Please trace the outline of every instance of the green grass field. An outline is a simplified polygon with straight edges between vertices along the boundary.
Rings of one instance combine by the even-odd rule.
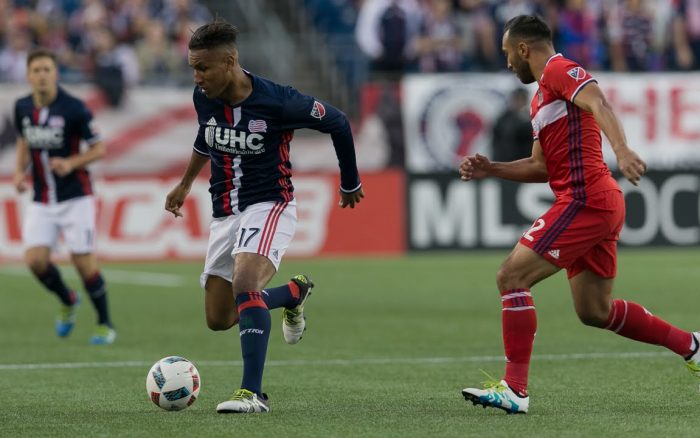
[[[307,307],[308,329],[302,343],[287,346],[281,336],[281,312],[275,309],[263,390],[270,395],[272,412],[265,415],[217,415],[214,407],[240,385],[241,365],[237,332],[211,332],[205,327],[202,293],[197,283],[201,264],[164,263],[104,266],[119,336],[116,345],[97,348],[86,343],[94,325],[94,314],[85,296],[76,329],[69,339],[58,339],[52,331],[57,302],[19,267],[0,267],[0,395],[0,436],[296,436],[476,436],[541,437],[698,436],[700,429],[698,382],[687,373],[681,360],[656,347],[635,343],[604,331],[583,327],[575,317],[563,272],[533,289],[539,320],[531,378],[529,415],[515,416],[466,404],[459,391],[484,380],[479,368],[499,377],[503,366],[500,326],[500,302],[493,283],[503,252],[465,254],[434,254],[392,259],[287,260],[273,283],[284,282],[297,271],[310,273],[318,285]],[[700,330],[698,288],[700,281],[700,250],[629,251],[620,254],[617,296],[643,303],[649,310],[686,329]],[[202,376],[201,396],[190,409],[180,412],[164,412],[151,403],[145,392],[145,376],[152,363],[163,356],[184,355],[196,364]],[[72,268],[63,267],[70,285],[78,286]]]

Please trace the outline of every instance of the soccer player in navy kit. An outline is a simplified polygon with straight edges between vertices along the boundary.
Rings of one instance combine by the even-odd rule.
[[[243,365],[242,384],[230,399],[216,406],[219,413],[269,412],[267,396],[262,392],[262,377],[270,329],[270,309],[283,307],[283,335],[288,344],[298,342],[304,330],[303,306],[314,284],[306,275],[297,275],[285,286],[263,289],[274,275],[295,231],[296,221],[296,202],[293,196],[289,147],[295,129],[311,128],[331,135],[341,169],[340,207],[354,207],[364,196],[356,164],[353,140],[348,120],[342,112],[286,86],[282,86],[243,70],[240,65],[236,46],[237,28],[219,19],[196,29],[189,43],[189,63],[194,70],[195,89],[193,98],[198,117],[199,129],[191,159],[181,181],[167,196],[165,208],[177,217],[194,180],[206,163],[211,162],[210,191],[212,195],[213,216],[205,265],[200,282],[205,291],[205,309],[207,324],[213,330],[226,330],[239,323]]]
[[[19,194],[26,190],[26,170],[31,165],[35,196],[26,213],[22,231],[26,248],[25,259],[31,271],[44,286],[57,295],[62,304],[55,326],[58,336],[67,337],[73,328],[80,297],[64,283],[58,269],[49,259],[60,233],[71,254],[72,261],[81,277],[85,288],[98,315],[98,327],[89,341],[94,344],[112,344],[116,337],[109,315],[105,282],[100,273],[94,252],[95,238],[95,204],[89,174],[85,166],[105,156],[105,147],[91,127],[92,115],[83,103],[58,86],[57,62],[54,53],[37,48],[27,56],[27,77],[33,93],[15,102],[15,123],[18,134],[16,167],[14,184]],[[85,151],[81,151],[82,140],[90,146]]]

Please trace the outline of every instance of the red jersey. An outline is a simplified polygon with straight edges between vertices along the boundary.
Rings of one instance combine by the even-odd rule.
[[[531,103],[531,116],[534,138],[539,139],[545,159],[549,180],[549,185],[557,197],[570,196],[583,202],[588,195],[607,190],[620,190],[603,159],[600,129],[592,113],[583,110],[573,103],[576,96],[588,83],[597,81],[578,64],[557,53],[548,60],[539,82],[539,88]]]

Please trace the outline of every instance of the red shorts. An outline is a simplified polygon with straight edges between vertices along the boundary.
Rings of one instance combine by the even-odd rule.
[[[522,235],[519,242],[528,247],[556,266],[566,269],[568,278],[573,277],[584,270],[588,270],[604,278],[614,278],[616,273],[616,251],[617,241],[624,222],[625,210],[624,198],[621,192],[616,190],[609,190],[588,196],[584,202],[568,197],[559,198],[546,213],[536,220],[531,228]]]

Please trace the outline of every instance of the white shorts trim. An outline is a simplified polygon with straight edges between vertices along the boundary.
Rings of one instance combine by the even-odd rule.
[[[75,254],[85,254],[94,252],[95,248],[96,214],[95,200],[93,196],[83,196],[60,202],[47,204],[34,202],[28,205],[22,229],[23,242],[26,248],[39,247],[48,247],[55,250],[60,235],[64,242],[70,253]]]
[[[240,214],[215,219],[211,222],[208,246],[204,269],[200,277],[200,284],[203,289],[209,275],[217,276],[232,282],[232,277],[235,255],[239,253],[256,253],[264,256],[269,259],[277,270],[285,253],[291,242],[295,232],[297,220],[296,209],[296,199],[288,203],[282,202],[265,202],[252,205]]]

